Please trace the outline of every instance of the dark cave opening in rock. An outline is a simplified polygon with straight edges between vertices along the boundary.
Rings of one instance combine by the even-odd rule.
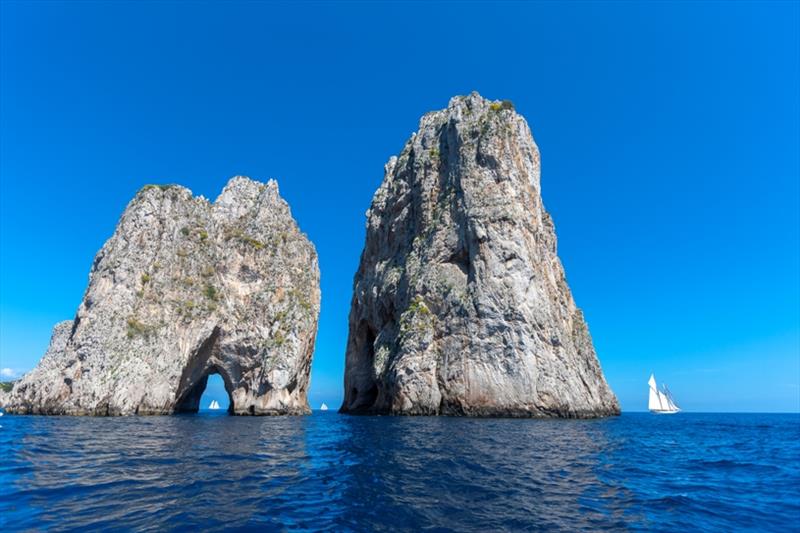
[[[198,380],[186,390],[176,404],[175,413],[197,413],[201,411],[215,412],[232,414],[234,406],[231,393],[232,389],[230,382],[222,371],[216,367],[212,367]],[[216,402],[218,406],[212,406],[212,402]]]
[[[369,323],[362,321],[359,326],[356,341],[358,357],[354,366],[359,369],[358,376],[354,381],[354,386],[350,390],[348,401],[348,410],[352,412],[362,412],[370,410],[374,405],[379,395],[379,389],[373,375],[373,367],[375,355],[374,346],[376,339],[376,333]]]

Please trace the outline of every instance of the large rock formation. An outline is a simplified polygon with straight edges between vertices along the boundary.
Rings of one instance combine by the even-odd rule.
[[[161,414],[196,411],[209,374],[220,373],[231,401],[231,412],[238,414],[301,414],[310,412],[306,396],[320,304],[319,273],[315,248],[297,227],[275,181],[264,184],[242,177],[233,178],[213,204],[180,186],[145,186],[128,205],[113,235],[98,253],[91,268],[89,285],[74,320],[56,324],[48,351],[38,366],[16,383],[5,403],[11,413],[122,415],[129,414]]]
[[[543,206],[540,194],[540,158],[527,124],[509,102],[491,102],[476,94],[453,98],[445,110],[426,114],[398,157],[391,157],[367,215],[367,239],[354,285],[347,347],[343,412],[436,415],[592,417],[619,414],[618,402],[603,377],[582,312],[575,306],[558,256],[553,222]]]

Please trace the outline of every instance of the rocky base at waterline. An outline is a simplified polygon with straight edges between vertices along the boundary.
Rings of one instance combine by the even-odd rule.
[[[274,181],[264,184],[242,177],[232,178],[214,204],[180,186],[145,186],[128,205],[115,231],[96,256],[91,269],[89,285],[74,320],[57,323],[47,352],[36,368],[16,382],[4,401],[7,412],[22,414],[115,415],[196,412],[209,375],[219,373],[229,394],[232,414],[310,414],[307,393],[320,304],[319,271],[315,248],[298,228]]]
[[[476,94],[453,98],[445,110],[426,114],[398,157],[391,157],[385,169],[385,176],[368,210],[366,243],[356,277],[350,316],[345,375],[345,396],[342,413],[543,417],[593,417],[619,414],[619,404],[603,376],[582,312],[575,305],[557,254],[554,225],[541,200],[539,152],[526,122],[508,102],[493,102]]]

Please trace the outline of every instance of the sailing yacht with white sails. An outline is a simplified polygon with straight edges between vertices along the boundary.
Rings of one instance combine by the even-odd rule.
[[[673,414],[679,412],[680,408],[676,405],[673,398],[666,385],[662,385],[662,390],[658,390],[654,374],[652,374],[648,382],[649,386],[649,393],[648,408],[652,413],[661,414]]]

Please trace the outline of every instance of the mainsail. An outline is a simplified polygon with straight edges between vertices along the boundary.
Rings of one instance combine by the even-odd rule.
[[[649,387],[649,392],[648,409],[652,411],[655,410],[659,410],[663,409],[662,403],[655,379],[653,373],[648,381]]]

